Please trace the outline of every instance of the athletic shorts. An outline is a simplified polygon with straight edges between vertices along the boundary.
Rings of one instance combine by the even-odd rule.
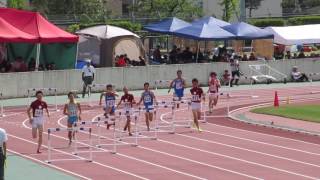
[[[200,112],[201,108],[201,103],[199,102],[191,102],[191,109],[194,110],[199,110]]]
[[[178,97],[180,101],[181,99],[184,95],[184,90],[182,89],[180,90],[175,90],[174,95],[174,97]]]
[[[78,118],[77,116],[72,116],[68,117],[68,124],[71,124],[72,125],[77,122]]]
[[[210,100],[217,99],[219,95],[219,93],[215,93],[209,92],[209,98]]]
[[[153,111],[154,110],[154,106],[152,105],[145,105],[145,112],[148,113]]]
[[[32,125],[31,123],[32,127],[33,128],[38,128],[43,127],[44,123],[44,117],[34,117],[32,120]]]
[[[106,106],[105,108],[104,106],[104,111],[105,109],[106,113],[113,114],[115,113],[115,106],[110,107]],[[109,112],[106,111],[110,109],[111,107],[111,111]]]
[[[130,116],[134,113],[133,112],[132,108],[124,108],[123,113],[124,111],[124,115],[129,116]]]

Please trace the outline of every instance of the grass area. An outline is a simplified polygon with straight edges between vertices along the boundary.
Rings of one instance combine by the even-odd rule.
[[[295,119],[300,120],[315,122],[320,123],[320,105],[288,105],[284,106],[281,106],[277,108],[273,107],[267,107],[259,108],[251,110],[251,112],[261,114],[273,115],[283,117]]]

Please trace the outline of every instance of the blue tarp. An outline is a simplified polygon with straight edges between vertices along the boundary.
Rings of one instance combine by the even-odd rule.
[[[204,17],[199,19],[198,19],[192,22],[192,25],[201,25],[203,24],[216,25],[220,27],[226,26],[231,24],[222,20],[218,19],[217,19],[213,17]]]
[[[175,18],[169,18],[156,23],[152,23],[145,26],[144,25],[144,29],[149,31],[158,33],[171,34],[175,31],[186,27],[191,25],[191,24],[180,19],[173,17]]]
[[[214,40],[226,40],[235,39],[235,36],[229,32],[216,25],[208,24],[204,24],[200,25],[194,25],[186,27],[174,32],[173,35],[174,35],[185,38],[192,39],[200,41],[203,40],[203,41]]]
[[[275,36],[271,33],[267,31],[249,24],[242,22],[238,23],[236,23],[222,27],[222,28],[236,36],[236,39],[244,40],[259,39],[269,39],[274,37]]]

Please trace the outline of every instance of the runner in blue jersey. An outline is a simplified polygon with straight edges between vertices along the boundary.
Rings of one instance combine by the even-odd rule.
[[[75,101],[75,95],[73,92],[69,92],[68,95],[69,101],[64,107],[63,114],[68,116],[68,121],[67,126],[68,128],[72,128],[75,123],[79,120],[81,120],[80,113],[81,115],[81,109],[80,104]],[[69,145],[71,145],[72,141],[72,137],[74,140],[75,136],[75,132],[72,133],[72,131],[68,131]]]
[[[105,114],[104,114],[107,119],[108,115],[112,115],[111,116],[115,114],[116,97],[118,96],[113,90],[113,88],[111,84],[110,84],[106,86],[106,92],[101,93],[99,105],[102,105],[102,100],[104,96],[105,98],[105,106],[104,108]],[[109,123],[107,126],[107,129],[109,129],[110,125]]]
[[[182,77],[182,72],[183,71],[179,70],[177,72],[177,78],[173,80],[170,84],[170,86],[168,92],[169,94],[171,90],[171,88],[174,88],[173,100],[176,101],[181,101],[184,95],[184,90],[186,85],[185,81]],[[179,104],[177,104],[177,108],[179,108]]]
[[[154,102],[156,102],[156,99],[154,94],[149,88],[149,83],[145,83],[144,86],[144,91],[141,96],[140,100],[138,104],[139,106],[143,101],[144,107],[146,112],[145,113],[146,123],[148,131],[150,130],[150,125],[149,127],[150,121],[154,120],[153,119],[153,114],[154,106]]]

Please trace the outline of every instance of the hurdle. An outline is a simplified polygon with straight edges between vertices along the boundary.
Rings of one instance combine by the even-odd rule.
[[[1,91],[0,94],[0,117],[5,117],[4,110],[3,99],[3,95]]]
[[[98,122],[97,132],[98,142],[96,146],[100,148],[104,146],[111,147],[113,149],[109,151],[113,154],[117,153],[117,147],[120,146],[127,145],[138,146],[138,138],[137,125],[135,128],[135,135],[131,137],[124,137],[121,133],[125,133],[118,128],[116,127],[120,125],[121,124],[116,122],[118,121],[116,120],[121,121],[121,117],[125,117],[129,116],[118,111],[118,115],[113,116],[109,116],[107,117],[107,121],[102,120],[102,117],[98,117],[91,122]],[[107,134],[103,135],[102,131],[103,130],[101,129],[106,127],[101,124],[113,125],[113,128],[112,135],[109,139],[113,140],[112,141],[111,143],[103,143],[102,144],[101,139],[105,139],[107,138]],[[127,139],[134,139],[134,143],[125,142],[123,141]],[[130,117],[134,117],[135,123],[136,125],[138,117],[134,115],[130,115]]]
[[[31,96],[32,96],[38,91],[43,91],[44,95],[46,93],[44,92],[49,92],[49,94],[53,94],[54,96],[54,101],[55,111],[59,111],[58,107],[57,96],[57,88],[31,88],[27,89],[27,95],[28,101],[27,108],[30,105],[31,101]]]
[[[45,162],[50,163],[60,161],[67,161],[84,160],[90,162],[92,162],[93,157],[92,150],[92,139],[91,134],[92,130],[91,128],[79,127],[73,127],[71,128],[50,128],[47,130],[48,134],[48,140],[47,144],[48,148],[48,154],[47,161]],[[74,139],[73,146],[74,150],[73,155],[77,157],[75,158],[68,158],[70,159],[64,158],[59,158],[53,159],[52,157],[54,148],[52,145],[52,139],[51,137],[52,133],[57,132],[67,132],[69,131],[74,132],[81,131],[85,131],[89,132],[89,146],[88,144],[89,152],[89,158],[84,158],[77,155],[80,153],[82,153],[82,151],[79,151],[77,143],[81,142],[75,137],[75,141]]]
[[[309,80],[312,88],[314,87],[314,83],[313,85],[314,80],[313,77],[315,76],[319,76],[320,74],[320,73],[311,73],[309,75],[308,73]],[[320,90],[313,91],[312,89],[311,94],[316,94],[320,93]]]

